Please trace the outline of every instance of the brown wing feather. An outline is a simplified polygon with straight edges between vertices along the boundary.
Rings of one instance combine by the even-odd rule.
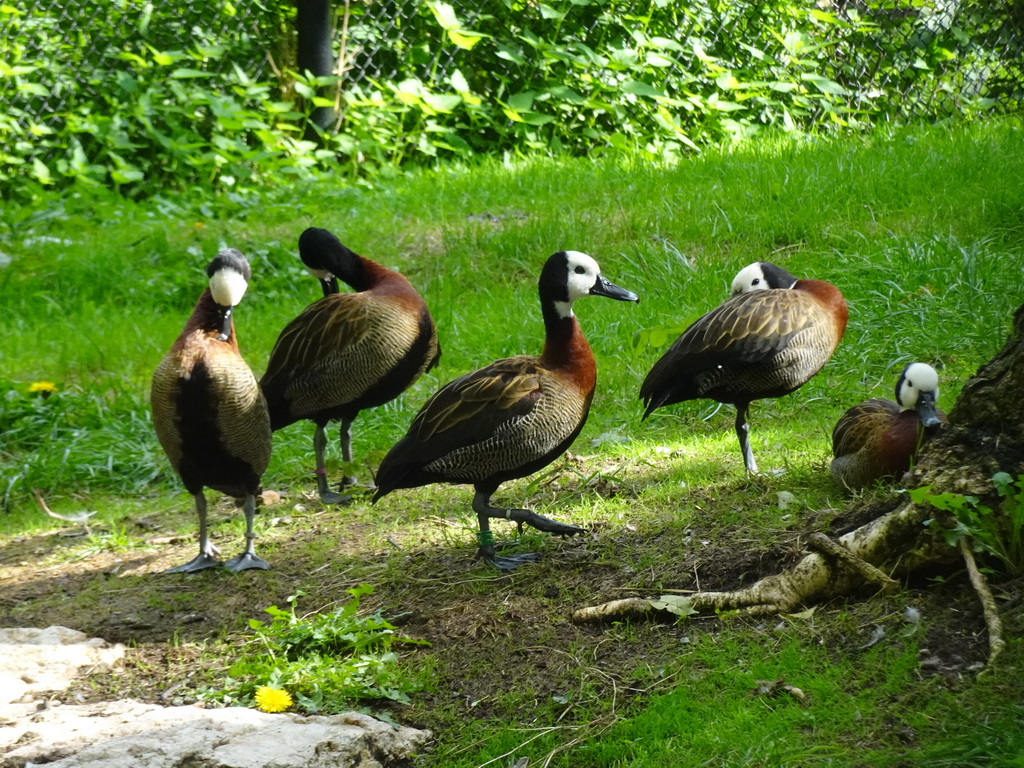
[[[737,402],[784,395],[804,383],[822,367],[834,351],[841,337],[830,314],[814,297],[796,290],[772,290],[745,294],[732,298],[694,322],[652,367],[641,388],[640,395],[648,404],[648,413],[661,405],[710,396],[725,402]]]
[[[264,379],[273,379],[286,374],[292,369],[306,370],[317,366],[326,350],[336,354],[343,354],[346,349],[364,340],[369,332],[370,304],[364,294],[353,293],[349,294],[332,294],[317,301],[307,307],[283,329],[271,353]]]
[[[900,408],[896,403],[887,399],[873,398],[848,409],[834,426],[832,438],[834,455],[838,457],[853,454],[878,442],[900,414]]]
[[[230,454],[248,463],[258,475],[262,475],[269,463],[271,452],[271,433],[269,416],[265,399],[251,370],[241,357],[219,346],[206,357],[215,386],[217,423],[223,444]]]
[[[517,477],[534,470],[538,462],[545,462],[578,433],[588,413],[592,391],[582,392],[568,377],[543,365],[539,357],[520,356],[501,360],[449,383],[435,394],[418,413],[406,436],[394,446],[380,466],[377,483],[385,492],[396,487],[409,487],[442,479],[452,482],[478,482],[497,477]]]
[[[551,373],[541,367],[539,358],[531,356],[518,356],[497,361],[486,367],[465,375],[449,383],[431,397],[414,419],[410,432],[427,441],[462,424],[475,420],[472,428],[459,430],[464,442],[469,443],[489,436],[497,423],[524,413],[533,406],[532,400],[539,396],[542,377]]]
[[[697,320],[677,341],[672,348],[680,354],[707,356],[716,359],[722,358],[743,363],[755,363],[769,358],[787,345],[799,333],[823,321],[824,315],[816,301],[797,291],[762,291],[735,297]]]
[[[293,417],[302,418],[354,401],[380,382],[389,371],[401,362],[418,337],[420,330],[419,317],[411,313],[398,301],[366,293],[329,295],[309,306],[283,330],[271,354],[267,370],[261,382],[273,413],[282,400],[288,402],[288,409]]]

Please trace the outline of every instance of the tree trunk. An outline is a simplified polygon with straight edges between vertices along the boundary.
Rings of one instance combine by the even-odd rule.
[[[319,77],[330,76],[333,72],[334,62],[332,50],[331,29],[331,0],[297,0],[297,62],[299,71]],[[311,122],[322,130],[328,129],[335,117],[332,107],[322,106],[313,108],[310,117]],[[310,127],[305,134],[307,139],[316,140],[316,133]],[[320,88],[318,94],[327,97]]]
[[[576,621],[595,621],[667,611],[678,614],[735,609],[756,614],[789,611],[832,596],[848,594],[871,583],[888,590],[891,576],[904,576],[925,565],[941,564],[961,557],[962,552],[948,545],[934,529],[923,524],[938,513],[932,506],[913,504],[909,499],[893,511],[831,542],[819,533],[808,536],[808,547],[815,550],[787,572],[766,577],[745,589],[729,592],[698,592],[688,597],[632,598],[580,609],[573,615]],[[1000,352],[968,380],[949,415],[949,423],[923,448],[916,467],[907,479],[907,487],[932,486],[932,493],[953,493],[976,496],[980,502],[998,511],[1000,501],[991,480],[994,474],[1004,471],[1014,477],[1024,474],[1024,305],[1017,309],[1009,338]],[[992,659],[997,654],[1001,638],[991,637]],[[990,629],[998,626],[986,604],[986,616]],[[985,602],[983,581],[974,584]]]

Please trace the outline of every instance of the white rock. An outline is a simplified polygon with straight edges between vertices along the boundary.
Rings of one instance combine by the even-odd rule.
[[[28,768],[44,764],[49,768],[183,768],[190,765],[211,768],[379,768],[405,761],[425,747],[431,733],[403,727],[398,729],[358,712],[329,716],[273,715],[239,707],[204,709],[195,706],[165,707],[129,700],[97,704],[64,706],[39,711],[10,727],[0,729],[0,748],[9,750],[0,759],[0,768]]]
[[[376,768],[403,763],[426,746],[432,735],[427,731],[393,727],[371,717],[355,713],[309,717],[292,714],[267,714],[244,708],[205,709],[194,706],[165,707],[133,700],[62,706],[49,695],[64,690],[74,677],[99,669],[107,670],[124,655],[124,648],[61,626],[44,629],[0,629],[0,768],[30,768],[44,764],[51,768]]]
[[[110,644],[100,638],[90,638],[82,632],[59,626],[52,626],[45,629],[22,628],[0,629],[0,719],[16,718],[36,709],[33,699],[40,698],[41,694],[65,690],[70,682],[84,671],[107,671],[125,654],[124,645]]]

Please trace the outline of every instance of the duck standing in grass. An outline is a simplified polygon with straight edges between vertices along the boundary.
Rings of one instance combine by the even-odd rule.
[[[644,420],[659,407],[690,400],[705,398],[737,406],[735,428],[748,474],[759,471],[749,441],[748,409],[753,400],[782,397],[808,382],[832,356],[844,334],[848,315],[847,304],[840,291],[826,281],[799,279],[780,267],[766,262],[755,262],[739,272],[732,283],[733,297],[695,321],[651,368],[639,391],[645,405]]]
[[[938,374],[930,365],[915,362],[907,365],[901,373],[895,389],[896,401],[873,398],[848,409],[835,425],[832,437],[834,456],[830,468],[833,479],[840,486],[851,491],[866,487],[877,480],[887,477],[901,478],[909,469],[923,443],[935,434],[947,416],[936,407],[938,395]]]
[[[595,360],[571,308],[575,299],[592,295],[637,302],[638,296],[604,279],[594,258],[576,251],[561,251],[549,257],[539,279],[539,293],[545,329],[545,343],[541,356],[517,356],[497,361],[448,383],[431,397],[415,417],[406,435],[391,449],[379,467],[374,502],[394,490],[439,483],[467,483],[476,489],[472,505],[478,519],[479,557],[504,570],[538,558],[534,553],[504,558],[496,555],[490,524],[491,518],[508,519],[556,535],[572,535],[584,532],[581,528],[554,521],[528,510],[491,506],[490,499],[501,483],[531,474],[551,463],[569,447],[585,425],[596,384]]]
[[[207,507],[204,486],[244,500],[243,507],[246,520],[246,546],[243,553],[223,564],[228,570],[268,569],[267,562],[255,554],[253,524],[256,494],[271,454],[271,431],[267,405],[252,372],[239,353],[232,314],[246,290],[251,273],[249,263],[239,251],[230,248],[221,251],[208,266],[209,286],[201,295],[180,336],[158,366],[152,381],[151,406],[156,434],[171,463],[195,501],[199,522],[199,554],[192,560],[165,572],[193,572],[221,564],[217,547],[210,542],[207,527]]]
[[[273,431],[307,418],[315,423],[314,444],[318,493],[324,504],[346,503],[351,497],[329,490],[324,455],[327,441],[325,429],[329,421],[340,420],[340,447],[346,467],[352,466],[351,424],[361,410],[385,404],[397,397],[437,363],[440,353],[435,324],[423,299],[405,276],[351,251],[326,229],[308,228],[299,236],[299,255],[309,271],[321,280],[325,296],[309,306],[281,331],[260,384],[268,403]],[[338,278],[353,288],[355,293],[338,293]],[[338,491],[354,483],[354,477],[344,476]]]

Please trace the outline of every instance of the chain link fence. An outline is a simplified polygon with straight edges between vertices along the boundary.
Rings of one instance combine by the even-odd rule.
[[[415,76],[426,82],[444,82],[458,66],[480,93],[493,93],[495,81],[526,82],[537,61],[522,61],[511,40],[560,37],[583,54],[628,48],[630,42],[614,38],[615,29],[629,18],[644,38],[662,36],[680,44],[663,70],[664,82],[686,83],[711,58],[741,68],[737,48],[753,57],[780,50],[778,3],[754,0],[691,0],[685,3],[614,0],[574,4],[571,25],[556,10],[541,3],[522,5],[518,13],[510,12],[508,0],[454,1],[454,10],[467,28],[488,35],[470,52],[439,44],[437,21],[423,3],[409,1],[351,4],[339,8],[340,27],[345,30],[342,71],[351,83]],[[841,23],[829,23],[828,75],[850,93],[854,103],[885,98],[884,112],[895,118],[947,116],[961,111],[967,103],[990,99],[1002,111],[1019,111],[1024,93],[1024,2],[1017,0],[819,0],[805,9]],[[616,67],[614,52],[607,66]]]
[[[619,34],[624,27],[635,28],[634,40],[665,39],[669,54],[657,65],[665,83],[684,84],[710,60],[742,68],[742,56],[809,55],[828,62],[823,74],[847,91],[852,109],[868,103],[894,119],[951,115],[980,100],[997,111],[1019,111],[1024,90],[1024,0],[819,0],[806,8],[829,27],[827,50],[794,51],[776,2],[752,0],[697,0],[684,5],[666,0],[574,0],[569,9],[516,0],[455,1],[449,7],[461,30],[479,43],[470,48],[452,44],[452,24],[445,30],[435,4],[420,0],[340,1],[335,6],[336,48],[343,84],[356,85],[414,77],[443,89],[457,69],[475,93],[508,96],[548,56],[575,56],[590,62],[596,78],[620,65],[617,56],[627,55],[632,42]],[[8,86],[28,67],[52,71],[52,77],[34,87],[0,87],[0,105],[18,120],[46,123],[48,116],[100,100],[119,62],[126,71],[149,57],[191,51],[190,64],[212,75],[235,67],[250,78],[275,82],[286,92],[295,56],[294,8],[277,0],[239,0],[217,3],[195,0],[171,4],[117,0],[41,0],[18,11],[7,6],[0,16],[0,63]],[[546,40],[559,42],[558,50],[537,44]]]

